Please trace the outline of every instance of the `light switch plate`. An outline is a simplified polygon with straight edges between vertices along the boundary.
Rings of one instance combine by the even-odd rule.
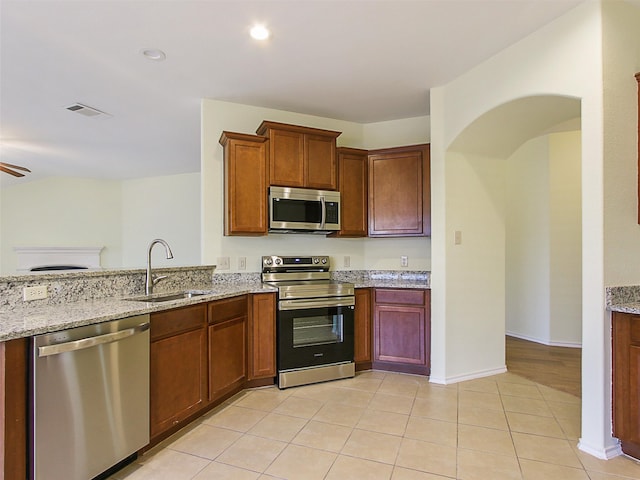
[[[228,257],[219,257],[217,258],[217,262],[216,269],[219,270],[229,270],[230,268],[230,258]]]
[[[401,256],[401,266],[404,267],[408,267],[408,256]]]
[[[346,268],[350,267],[350,256],[344,256],[344,267]]]
[[[238,257],[238,270],[246,270],[246,257]]]

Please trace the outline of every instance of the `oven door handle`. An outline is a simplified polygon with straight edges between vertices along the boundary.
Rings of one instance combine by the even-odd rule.
[[[316,299],[292,300],[281,300],[279,303],[279,310],[296,310],[312,308],[332,307],[351,306],[355,306],[355,297],[336,297],[332,298]]]

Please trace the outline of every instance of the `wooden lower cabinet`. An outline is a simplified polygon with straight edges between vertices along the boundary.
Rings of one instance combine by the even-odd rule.
[[[430,375],[430,331],[429,290],[391,289],[385,289],[375,288],[374,292],[373,313],[374,335],[373,368],[378,369],[425,375]]]
[[[209,353],[209,401],[214,401],[219,398],[241,389],[247,377],[247,296],[241,296],[209,303],[209,324],[208,331]]]
[[[248,321],[248,348],[249,352],[248,377],[249,381],[272,378],[276,377],[276,293],[265,293],[263,294],[252,294],[251,299],[251,306]]]
[[[640,460],[640,315],[614,312],[612,330],[613,376],[613,426],[614,434],[621,442],[623,452]]]
[[[207,341],[206,304],[175,309],[151,314],[150,377],[150,435],[152,440],[191,416],[204,407],[207,401]]]
[[[28,376],[28,339],[24,338],[0,343],[0,418],[2,425],[0,432],[0,479],[27,479],[27,454],[28,450],[27,437],[27,416],[28,394],[27,382]]]
[[[371,369],[372,365],[372,345],[371,312],[371,289],[367,288],[356,288],[355,293],[354,335],[354,360],[356,364],[356,370],[364,370]]]

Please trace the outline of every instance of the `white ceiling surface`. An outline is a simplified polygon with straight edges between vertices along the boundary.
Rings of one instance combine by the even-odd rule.
[[[0,161],[29,167],[33,172],[20,182],[55,175],[120,179],[193,172],[200,169],[200,100],[210,98],[363,123],[414,117],[429,114],[429,88],[445,84],[585,0],[333,0],[246,1],[203,0],[199,1],[55,0],[0,0]],[[106,118],[88,118],[63,109],[76,101],[112,114]],[[264,45],[254,41],[247,35],[252,22],[266,23],[273,35]],[[151,47],[165,51],[165,62],[154,62],[142,57],[140,50]],[[0,173],[0,185],[16,184],[15,178]]]

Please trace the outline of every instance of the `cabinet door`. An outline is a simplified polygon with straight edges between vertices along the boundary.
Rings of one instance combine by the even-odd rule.
[[[336,153],[336,142],[335,138],[325,136],[305,134],[304,137],[304,157],[305,179],[305,187],[329,190],[336,190],[337,186]]]
[[[337,186],[336,145],[336,138],[341,134],[339,132],[269,121],[263,121],[256,131],[257,135],[263,135],[269,138],[269,179],[270,185],[335,190]]]
[[[276,310],[275,297],[275,293],[252,294],[251,305],[251,312],[249,318],[248,336],[249,362],[248,380],[253,380],[263,378],[275,377],[276,373],[276,320],[275,316]]]
[[[266,235],[268,228],[268,201],[267,196],[268,182],[267,159],[267,138],[258,136],[223,132],[220,142],[224,147],[225,215],[225,235]]]
[[[205,406],[207,399],[207,372],[206,315],[206,308],[202,305],[152,314],[151,319],[152,340],[150,347],[150,432],[152,439],[192,415]]]
[[[376,340],[375,361],[422,365],[426,364],[424,307],[376,305],[374,318],[377,335]]]
[[[277,130],[273,129],[269,131],[270,144],[269,151],[269,165],[270,185],[296,187],[304,187],[304,136],[302,133],[283,130]]]
[[[612,347],[613,361],[613,426],[614,434],[621,442],[623,452],[640,460],[640,414],[638,407],[640,400],[640,316],[616,312],[613,315]]]
[[[427,144],[419,146],[380,150],[369,152],[368,166],[369,170],[369,236],[430,236],[430,188],[429,153]]]
[[[430,374],[430,337],[429,292],[424,290],[396,289],[374,289],[374,327],[373,368],[425,375]]]
[[[368,200],[367,150],[362,150],[342,147],[337,149],[338,163],[338,183],[341,196],[341,231],[330,236],[349,237],[366,237],[368,232],[367,204]]]
[[[356,363],[356,370],[370,369],[372,361],[371,346],[372,342],[371,315],[371,293],[369,289],[363,288],[355,289],[354,339],[354,359]]]
[[[0,478],[13,479],[27,479],[27,455],[28,450],[27,429],[27,414],[28,396],[27,392],[28,372],[28,342],[26,338],[22,338],[0,343],[0,417],[2,421],[0,435]]]
[[[241,387],[246,378],[246,332],[247,316],[242,316],[210,325],[209,330],[209,400],[214,401]]]

